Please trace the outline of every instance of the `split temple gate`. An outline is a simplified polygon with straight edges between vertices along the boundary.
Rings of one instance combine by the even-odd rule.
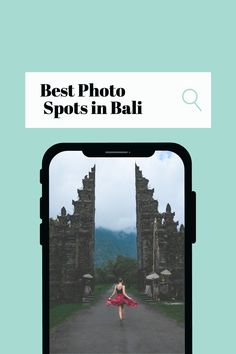
[[[50,228],[49,239],[50,304],[67,303],[76,303],[81,302],[84,288],[84,282],[83,275],[87,273],[94,275],[95,218],[95,165],[83,180],[83,188],[78,191],[78,200],[72,202],[74,209],[73,215],[67,214],[65,207],[61,208],[61,213],[56,220],[50,219],[49,224]],[[154,189],[149,189],[148,184],[149,180],[142,176],[142,172],[139,167],[135,165],[136,209],[137,244],[137,254],[139,270],[139,277],[138,282],[140,290],[144,289],[147,275],[154,272],[160,275],[159,284],[164,289],[168,284],[167,296],[183,300],[184,296],[184,227],[182,224],[177,230],[178,222],[174,221],[175,213],[171,211],[171,206],[167,204],[165,212],[161,213],[158,210],[158,201],[153,198]],[[168,276],[168,283],[167,285],[167,276],[161,275],[162,271],[168,271],[172,274]]]

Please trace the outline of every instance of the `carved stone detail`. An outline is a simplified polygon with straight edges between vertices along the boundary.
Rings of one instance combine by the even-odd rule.
[[[137,253],[139,269],[139,285],[140,289],[144,288],[146,276],[154,271],[159,274],[166,269],[172,273],[168,278],[168,296],[180,299],[184,299],[184,226],[181,224],[179,231],[177,227],[179,223],[174,221],[175,213],[171,211],[171,207],[168,202],[165,212],[161,213],[158,210],[158,201],[153,198],[154,190],[148,188],[148,180],[144,177],[139,167],[135,165],[136,202],[137,249]],[[163,277],[160,277],[159,282],[167,280]]]
[[[94,253],[95,231],[95,165],[87,177],[86,175],[82,182],[83,186],[83,190],[78,190],[78,200],[72,202],[74,207],[74,211],[72,215],[66,213],[64,206],[61,210],[61,215],[55,220],[50,219],[49,257],[50,273],[50,300],[51,304],[66,303],[76,303],[81,302],[84,288],[84,282],[83,275],[87,273],[94,274]]]

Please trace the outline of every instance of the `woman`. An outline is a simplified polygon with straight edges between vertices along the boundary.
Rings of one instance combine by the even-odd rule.
[[[126,304],[131,307],[137,307],[138,303],[136,302],[130,297],[126,294],[125,287],[123,284],[123,281],[120,277],[117,283],[114,288],[114,290],[112,294],[108,299],[107,301],[107,305],[114,305],[118,306],[118,311],[120,320],[123,320],[124,318],[124,304]],[[116,293],[116,296],[113,300],[112,298]]]

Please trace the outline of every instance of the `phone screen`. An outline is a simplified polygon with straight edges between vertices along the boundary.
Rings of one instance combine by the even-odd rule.
[[[87,157],[80,151],[63,151],[54,156],[49,166],[49,289],[50,353],[185,353],[185,212],[185,168],[182,160],[174,151],[161,150],[148,157]]]

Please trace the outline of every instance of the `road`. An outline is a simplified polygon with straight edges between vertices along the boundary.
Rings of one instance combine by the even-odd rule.
[[[184,353],[184,328],[171,319],[148,306],[144,304],[140,304],[137,308],[125,308],[125,319],[121,322],[118,317],[118,309],[114,306],[108,306],[105,304],[108,294],[104,294],[96,304],[85,310],[81,310],[51,332],[50,341],[50,354],[62,354],[91,353],[95,354],[120,353],[130,353],[137,354],[158,353],[167,354]]]

